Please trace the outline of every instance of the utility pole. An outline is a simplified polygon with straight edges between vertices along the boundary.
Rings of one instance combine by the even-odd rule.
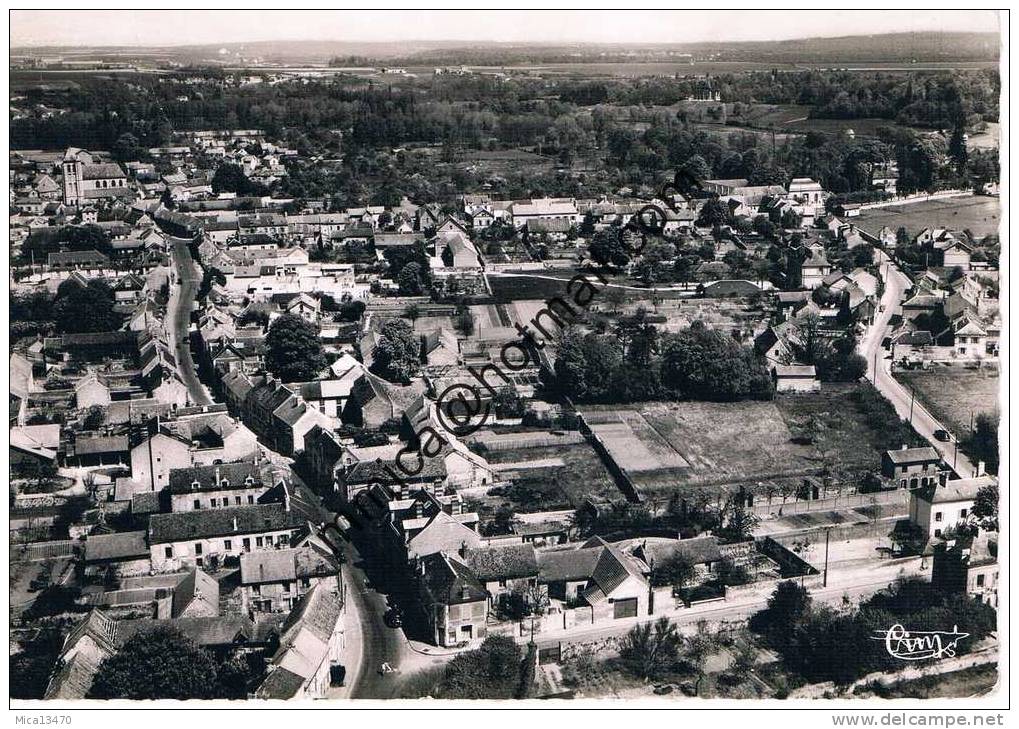
[[[956,436],[954,446],[953,467],[953,471],[956,470],[958,451],[958,439]]]
[[[830,528],[825,530],[826,537],[825,546],[825,557],[823,581],[823,587],[827,587],[828,570],[829,556],[829,550]]]

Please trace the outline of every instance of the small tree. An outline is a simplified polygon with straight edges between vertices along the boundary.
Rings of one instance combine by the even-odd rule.
[[[396,280],[401,294],[411,296],[416,296],[421,294],[423,290],[422,275],[422,265],[414,260],[404,265],[397,275]]]
[[[634,626],[620,642],[620,656],[625,667],[632,673],[647,682],[659,674],[676,659],[682,640],[676,626],[667,617],[663,616],[652,624],[645,623]]]
[[[103,406],[97,405],[91,405],[85,412],[82,418],[82,427],[86,430],[96,430],[102,426],[106,420],[106,410]]]
[[[672,586],[676,588],[681,588],[695,577],[696,570],[693,564],[679,554],[673,556],[654,565],[651,575],[651,584],[656,587],[665,586]]]
[[[378,340],[373,352],[373,360],[371,371],[389,381],[407,383],[417,372],[420,366],[420,355],[421,347],[420,340],[406,321],[398,319],[388,320],[381,328]]]

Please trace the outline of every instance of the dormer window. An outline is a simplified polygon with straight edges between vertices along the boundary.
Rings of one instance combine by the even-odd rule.
[[[244,482],[245,486],[249,486],[249,487],[254,485],[254,479],[252,476],[248,476],[245,480]]]
[[[191,482],[191,486],[193,490],[199,490],[201,486],[201,483],[197,480],[195,480]]]
[[[220,486],[223,488],[229,488],[230,484],[229,480],[227,479],[222,479],[220,482]]]

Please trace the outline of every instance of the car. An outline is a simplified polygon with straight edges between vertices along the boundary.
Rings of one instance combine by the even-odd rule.
[[[933,434],[938,441],[947,442],[951,440],[951,435],[946,430],[942,429],[936,429]]]
[[[386,625],[392,628],[398,628],[402,627],[402,613],[399,608],[393,607],[386,611],[384,615],[384,621]]]

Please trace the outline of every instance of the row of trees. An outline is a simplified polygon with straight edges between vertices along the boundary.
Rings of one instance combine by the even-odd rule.
[[[752,350],[739,344],[736,340],[697,321],[683,332],[661,335],[645,313],[639,312],[634,317],[621,320],[614,334],[584,333],[577,329],[568,329],[561,335],[555,363],[556,385],[565,395],[582,402],[635,402],[665,398],[716,401],[730,401],[750,399],[770,399],[774,392],[770,376],[763,362],[756,358]]]
[[[847,605],[836,607],[814,603],[808,591],[794,582],[780,583],[770,598],[766,608],[751,618],[750,628],[761,636],[781,657],[786,668],[811,682],[831,681],[842,687],[871,672],[902,669],[902,663],[888,653],[883,642],[872,638],[896,624],[908,625],[910,631],[945,630],[953,626],[970,635],[955,648],[960,655],[966,653],[996,628],[996,613],[991,607],[964,594],[945,594],[920,578],[902,578],[889,589],[874,596],[855,609]]]

